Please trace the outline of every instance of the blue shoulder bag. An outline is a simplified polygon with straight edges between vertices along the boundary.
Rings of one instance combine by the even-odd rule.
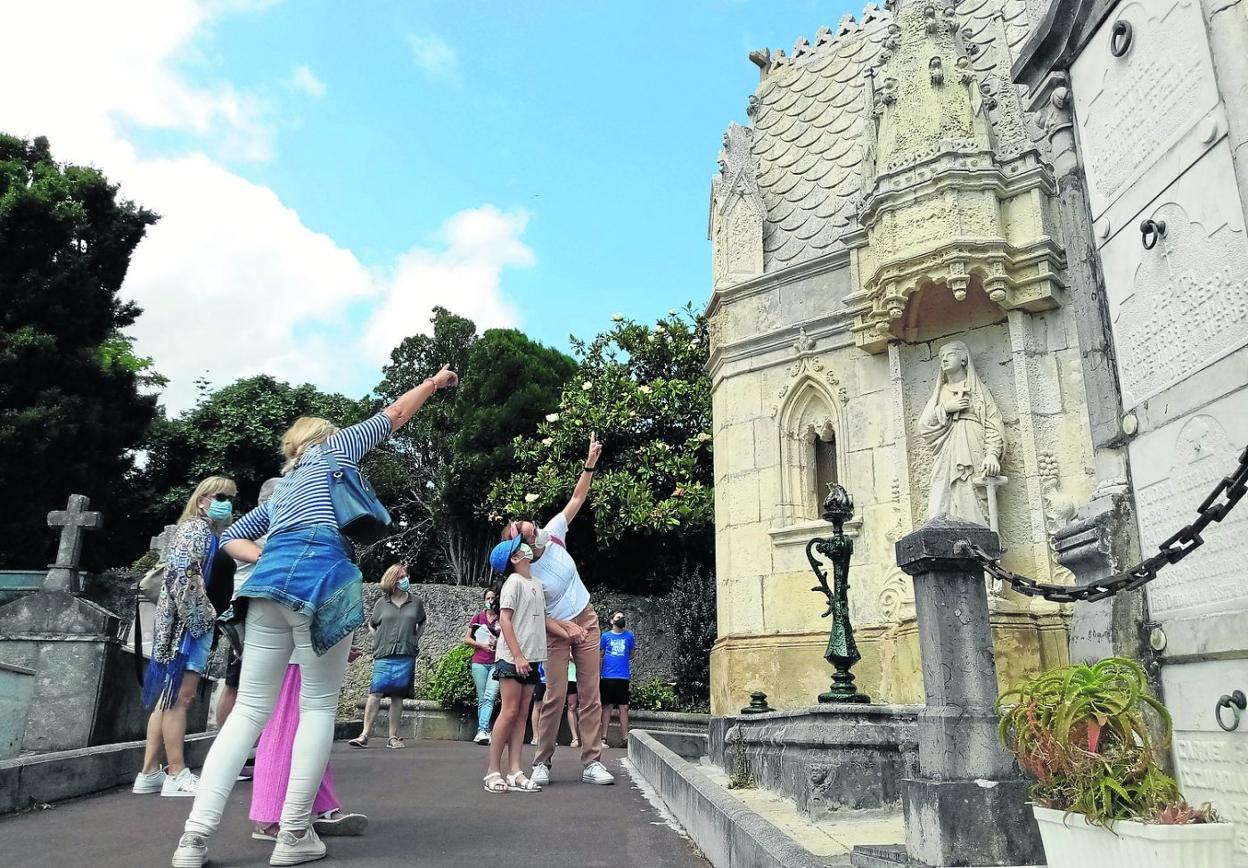
[[[322,449],[329,468],[329,490],[336,519],[341,532],[354,542],[365,545],[373,543],[390,535],[392,528],[392,517],[381,503],[364,475],[351,466],[341,467],[331,449]]]

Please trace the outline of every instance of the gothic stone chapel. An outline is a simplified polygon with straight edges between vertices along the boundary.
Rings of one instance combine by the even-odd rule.
[[[913,703],[923,701],[911,580],[895,566],[894,543],[935,514],[946,512],[998,529],[1009,568],[1046,581],[1062,581],[1049,536],[1096,487],[1076,309],[1071,305],[1055,181],[1043,133],[1026,111],[1009,77],[1013,50],[1029,33],[1023,0],[967,0],[955,8],[924,1],[877,9],[798,41],[792,53],[753,52],[761,80],[748,105],[749,127],[729,125],[712,188],[709,232],[713,247],[712,343],[719,638],[712,655],[712,712],[732,713],[753,690],[764,690],[776,708],[811,705],[831,673],[821,654],[828,635],[803,549],[810,538],[829,530],[819,507],[831,481],[847,487],[858,509],[845,531],[856,539],[851,570],[851,611],[862,661],[854,670],[860,687],[877,701]],[[999,670],[1004,681],[1067,660],[1067,617],[1058,606],[993,587],[991,601]]]

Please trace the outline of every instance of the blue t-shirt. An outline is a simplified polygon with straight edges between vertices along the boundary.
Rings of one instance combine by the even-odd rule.
[[[604,632],[601,636],[600,644],[603,654],[601,673],[601,678],[622,679],[630,679],[630,663],[631,653],[636,645],[632,631],[625,630],[617,634],[613,631]]]

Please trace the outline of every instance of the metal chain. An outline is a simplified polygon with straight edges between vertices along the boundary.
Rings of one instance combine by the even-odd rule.
[[[1230,476],[1223,478],[1197,509],[1197,519],[1160,544],[1158,553],[1131,569],[1110,578],[1076,586],[1068,586],[1039,582],[1029,577],[1016,574],[1002,567],[999,560],[990,556],[980,547],[966,541],[956,544],[955,553],[973,558],[991,576],[1010,585],[1021,594],[1041,597],[1047,600],[1060,603],[1103,600],[1125,590],[1135,590],[1156,578],[1159,570],[1168,565],[1177,563],[1203,544],[1202,532],[1213,522],[1221,522],[1248,491],[1248,446],[1239,457],[1238,467]]]

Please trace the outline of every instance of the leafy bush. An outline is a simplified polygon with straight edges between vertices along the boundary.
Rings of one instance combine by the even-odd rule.
[[[426,699],[439,702],[443,707],[475,707],[476,701],[475,688],[470,669],[474,649],[464,644],[459,644],[440,658],[436,664],[426,690]]]
[[[1072,665],[1051,670],[1003,693],[997,700],[1000,739],[1016,756],[1021,766],[1036,779],[1031,796],[1042,807],[1084,814],[1088,822],[1109,827],[1116,820],[1140,820],[1154,822],[1209,822],[1217,819],[1212,809],[1192,809],[1184,803],[1177,782],[1157,766],[1155,750],[1167,746],[1173,729],[1169,711],[1149,693],[1145,671],[1135,660],[1111,657],[1092,665]],[[1162,739],[1155,744],[1146,715],[1155,714]]]
[[[685,711],[685,705],[675,691],[672,685],[656,678],[639,684],[632,685],[630,691],[630,708],[657,711]]]
[[[668,597],[666,607],[671,614],[676,643],[673,664],[673,672],[678,696],[687,709],[701,711],[709,710],[710,679],[709,654],[716,638],[716,584],[713,574],[696,569],[683,572]]]

